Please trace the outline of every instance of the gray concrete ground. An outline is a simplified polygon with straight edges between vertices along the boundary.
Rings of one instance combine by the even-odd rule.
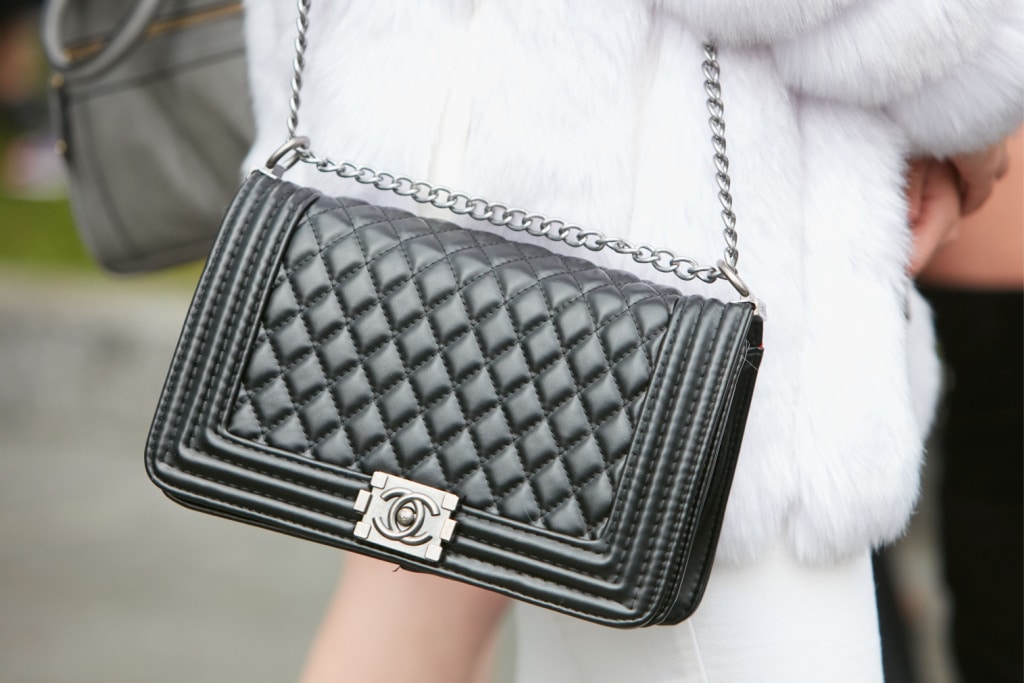
[[[132,280],[68,279],[6,269],[0,271],[0,683],[234,682],[260,683],[294,680],[339,566],[339,552],[189,511],[170,502],[147,480],[141,459],[147,429],[190,294]],[[900,576],[905,604],[915,620],[925,682],[947,683],[941,637],[943,606],[937,597],[931,540],[919,530],[901,550]]]
[[[293,681],[339,565],[336,551],[201,515],[173,504],[148,482],[141,460],[146,431],[188,301],[188,293],[151,290],[132,281],[107,282],[45,279],[18,273],[2,273],[0,283],[0,681],[16,683]]]

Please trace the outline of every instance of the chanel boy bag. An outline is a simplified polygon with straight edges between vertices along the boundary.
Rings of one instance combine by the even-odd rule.
[[[716,53],[709,44],[704,67],[727,238],[726,259],[714,267],[699,267],[691,260],[394,175],[317,157],[295,132],[310,0],[301,0],[289,141],[245,181],[229,210],[192,304],[152,426],[146,457],[149,475],[170,497],[187,506],[467,583],[601,624],[624,627],[677,623],[693,612],[707,582],[761,355],[761,318],[735,268],[736,252]],[[287,167],[300,162],[490,223],[590,249],[609,248],[687,279],[728,280],[745,300],[724,304],[530,244],[358,200],[331,197],[280,179]]]

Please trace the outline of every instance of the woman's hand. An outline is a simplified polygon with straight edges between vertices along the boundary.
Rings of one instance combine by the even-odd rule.
[[[1024,186],[1024,127],[1008,140],[1009,167],[1006,174],[997,182],[992,194],[982,208],[961,220],[960,235],[955,243],[943,249],[933,257],[918,278],[933,286],[977,290],[1011,291],[1024,289],[1024,204],[1021,200],[1021,191]]]
[[[969,214],[981,207],[990,195],[997,180],[1006,174],[1009,164],[1007,141],[1003,140],[981,151],[954,157],[947,162],[934,159],[916,159],[909,162],[907,178],[907,194],[910,223],[914,241],[909,270],[912,276],[918,275],[941,247],[956,238],[961,217]]]
[[[912,276],[916,276],[927,264],[938,249],[956,237],[962,212],[962,204],[958,174],[951,163],[928,159],[917,159],[910,162],[907,180],[907,196],[909,208],[909,218],[913,239],[913,248],[908,269]]]
[[[997,180],[1006,174],[1008,167],[1008,157],[1007,142],[1004,140],[978,152],[952,157],[950,161],[959,176],[959,188],[961,199],[961,215],[967,215],[977,210],[989,197]]]

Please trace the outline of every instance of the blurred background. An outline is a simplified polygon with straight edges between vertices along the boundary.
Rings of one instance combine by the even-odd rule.
[[[0,683],[108,683],[121,681],[266,682],[295,680],[341,563],[337,551],[191,512],[167,500],[146,478],[142,458],[146,433],[200,266],[190,265],[146,276],[114,277],[95,267],[75,236],[61,165],[48,127],[45,101],[47,74],[36,38],[37,18],[28,1],[22,11],[3,13],[0,29],[0,367]],[[925,495],[907,538],[884,558],[893,586],[891,608],[904,623],[907,660],[917,676],[889,680],[952,683],[947,630],[947,604],[937,552],[934,463],[925,476]],[[886,652],[901,649],[899,634]],[[507,678],[507,648],[500,678]]]
[[[45,89],[47,74],[38,44],[36,15],[29,7],[0,13],[0,475],[0,682],[34,683],[294,681],[339,569],[339,552],[201,515],[172,504],[147,480],[142,459],[146,433],[200,266],[195,264],[148,276],[113,277],[94,266],[75,235],[61,167],[47,123]]]

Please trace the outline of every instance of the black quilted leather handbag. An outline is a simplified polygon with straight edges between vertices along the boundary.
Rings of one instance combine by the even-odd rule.
[[[599,623],[622,627],[677,623],[694,611],[708,578],[762,350],[761,319],[734,267],[736,256],[716,52],[708,44],[704,66],[727,237],[726,262],[701,269],[692,261],[401,177],[315,157],[304,138],[295,137],[309,0],[301,0],[290,139],[262,171],[252,172],[232,203],[192,304],[146,446],[148,473],[170,497],[188,506],[468,583]],[[694,296],[542,247],[356,200],[330,197],[279,179],[280,172],[299,161],[475,218],[584,247],[610,248],[688,279],[728,279],[747,299],[732,304]]]

